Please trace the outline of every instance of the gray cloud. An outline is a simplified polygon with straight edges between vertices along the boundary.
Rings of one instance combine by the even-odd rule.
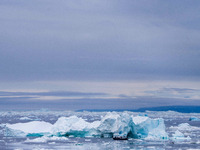
[[[166,91],[173,92],[174,91],[180,93],[189,93],[200,92],[200,90],[196,89],[184,88],[164,88],[160,91]]]
[[[69,97],[81,97],[79,96],[84,97],[99,96],[108,96],[108,94],[104,93],[88,93],[78,92],[62,91],[57,91],[41,92],[12,92],[0,91],[0,96],[28,96],[32,97],[37,96],[54,96]]]
[[[145,91],[145,93],[147,93],[151,94],[156,97],[164,97],[182,99],[184,98],[189,99],[200,99],[200,90],[198,89],[182,88],[167,88],[166,87],[156,90],[149,91]]]
[[[192,79],[199,80],[200,74],[200,46],[199,42],[200,36],[200,16],[199,12],[200,8],[200,2],[194,1],[148,1],[144,0],[140,1],[129,0],[125,3],[122,1],[68,1],[62,0],[58,1],[50,0],[39,1],[39,0],[30,1],[22,0],[17,1],[9,0],[1,0],[0,5],[0,17],[1,21],[0,28],[0,61],[0,76],[2,81],[15,80],[23,81],[28,80],[104,80],[164,79],[173,79],[177,80],[186,79]]]

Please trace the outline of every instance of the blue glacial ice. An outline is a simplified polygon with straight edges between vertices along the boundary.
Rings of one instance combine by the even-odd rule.
[[[195,117],[191,117],[190,116],[189,121],[200,121],[200,118]]]
[[[65,117],[61,117],[53,124],[47,122],[41,121],[31,121],[26,123],[6,124],[6,128],[5,133],[8,136],[41,136],[72,137],[70,136],[77,137],[103,137],[105,138],[117,136],[133,138],[152,139],[160,140],[161,139],[168,139],[168,135],[165,130],[165,126],[163,118],[152,119],[146,116],[133,116],[126,112],[122,113],[113,112],[109,112],[98,121],[89,122],[80,117],[75,116]]]

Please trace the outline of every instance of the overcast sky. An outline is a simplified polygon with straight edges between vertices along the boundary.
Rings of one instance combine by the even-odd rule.
[[[161,98],[191,99],[200,100],[200,0],[127,0],[125,1],[119,0],[18,0],[0,0],[0,89],[4,94],[2,98],[11,96],[9,93],[5,94],[7,92],[50,92],[48,98],[46,94],[37,93],[38,99],[49,99],[53,100],[65,97],[71,97],[71,95],[62,94],[63,91],[72,92],[77,92],[77,96],[81,98],[96,97],[118,98],[122,97],[137,98],[143,96]],[[12,96],[18,96],[23,93],[14,93]],[[52,91],[59,92],[55,95],[52,95]],[[86,95],[79,94],[85,92]],[[162,103],[158,99],[157,103]]]

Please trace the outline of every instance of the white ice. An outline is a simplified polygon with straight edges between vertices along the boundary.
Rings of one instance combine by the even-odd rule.
[[[52,124],[48,123],[49,122],[39,121],[30,121],[32,122],[22,123],[10,124],[6,124],[6,128],[7,127],[14,130],[19,130],[25,133],[47,133],[51,132]]]
[[[64,117],[60,117],[53,125],[47,122],[39,121],[33,121],[26,123],[6,124],[7,130],[14,133],[16,134],[15,132],[19,133],[19,131],[26,135],[34,133],[39,133],[40,135],[43,133],[47,133],[52,136],[65,136],[86,137],[91,136],[104,137],[123,136],[127,137],[128,136],[134,138],[138,138],[161,139],[166,139],[169,137],[165,131],[165,126],[163,118],[154,119],[144,116],[133,116],[126,112],[122,113],[108,112],[100,121],[88,122],[81,118],[76,116]]]
[[[178,126],[172,126],[169,128],[173,130],[186,131],[191,131],[200,130],[200,128],[198,127],[192,126],[187,123],[181,123],[183,124],[179,124]]]
[[[174,134],[172,134],[172,140],[191,140],[191,138],[189,136],[185,137],[183,133],[178,130],[177,131],[176,130]]]

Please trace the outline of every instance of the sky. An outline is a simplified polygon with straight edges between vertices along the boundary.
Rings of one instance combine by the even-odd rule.
[[[53,107],[54,104],[65,106],[68,110],[113,108],[120,109],[131,109],[143,107],[179,105],[200,105],[200,9],[200,1],[196,0],[128,0],[124,1],[120,0],[16,0],[0,0],[0,105],[9,109],[25,105],[39,107]]]

